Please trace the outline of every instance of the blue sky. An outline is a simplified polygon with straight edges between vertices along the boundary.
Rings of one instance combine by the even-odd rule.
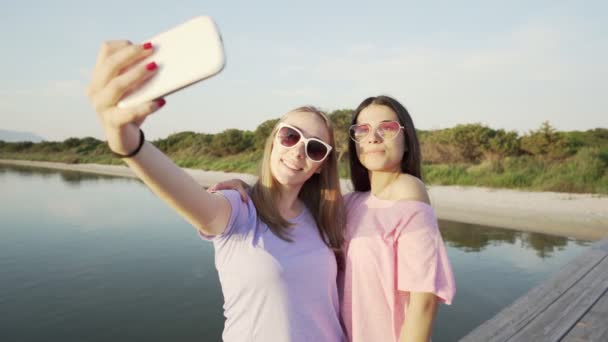
[[[213,133],[229,128],[252,129],[265,120],[275,118],[299,105],[312,104],[329,111],[342,108],[353,108],[368,95],[387,94],[398,98],[410,111],[418,128],[431,129],[451,127],[457,124],[478,122],[497,128],[527,132],[547,120],[560,130],[583,130],[596,127],[608,127],[608,25],[606,19],[608,5],[601,1],[404,1],[281,1],[23,1],[11,3],[3,0],[0,15],[0,38],[2,42],[0,90],[0,129],[34,132],[49,140],[88,136],[103,137],[95,114],[84,95],[99,46],[104,40],[123,39],[142,41],[198,15],[212,15],[217,22],[224,39],[227,58],[226,68],[220,75],[167,98],[167,105],[143,125],[148,137],[154,139],[185,130]]]

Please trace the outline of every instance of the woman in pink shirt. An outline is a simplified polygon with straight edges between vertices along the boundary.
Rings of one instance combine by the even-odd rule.
[[[343,293],[341,312],[349,340],[355,342],[382,341],[427,341],[431,338],[432,326],[438,302],[450,304],[455,292],[454,278],[434,212],[421,177],[421,161],[419,145],[412,120],[406,109],[395,99],[385,96],[378,96],[365,99],[355,111],[349,133],[351,140],[349,144],[350,168],[354,191],[345,197],[347,213],[346,252],[345,269],[342,275]]]

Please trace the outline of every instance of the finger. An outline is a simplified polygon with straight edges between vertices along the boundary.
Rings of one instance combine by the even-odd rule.
[[[248,195],[244,188],[243,188],[239,186],[237,189],[241,197],[241,199],[243,202],[247,202],[248,198]]]
[[[135,107],[130,110],[131,116],[133,122],[142,121],[146,119],[149,115],[155,112],[165,105],[166,101],[162,98],[150,101]]]
[[[116,40],[114,41],[107,41],[102,44],[99,50],[96,62],[96,66],[101,65],[105,59],[119,49],[127,46],[133,44],[127,40]]]
[[[97,67],[94,74],[94,78],[92,84],[92,88],[93,92],[103,88],[119,75],[126,73],[125,71],[147,57],[152,53],[152,49],[150,45],[129,45],[120,49],[104,60],[104,62]]]
[[[149,101],[131,108],[124,108],[116,110],[111,112],[110,123],[113,127],[121,127],[129,123],[137,124],[141,125],[149,115],[155,112],[165,105],[165,100],[161,98],[151,101]]]
[[[149,79],[155,75],[157,70],[156,64],[152,62],[144,65],[139,65],[125,73],[112,79],[108,85],[104,88],[101,91],[98,95],[98,100],[95,102],[98,107],[105,108],[114,106],[122,98],[129,92],[131,92],[140,87]]]
[[[132,44],[129,40],[116,40],[114,41],[107,41],[102,43],[99,49],[95,65],[93,69],[91,78],[91,82],[87,90],[87,94],[90,98],[99,88],[101,83],[97,81],[96,74],[100,67],[108,57],[118,50]]]
[[[148,80],[156,75],[156,69],[152,70],[148,70],[153,67],[148,67],[149,62],[147,65],[146,63],[146,70],[151,71],[155,71],[153,72],[143,72],[143,76],[139,79],[135,79],[127,88],[122,91],[122,93],[117,101],[117,102],[127,97],[132,93],[136,91],[144,85]],[[132,76],[137,78],[137,75]],[[125,82],[129,82],[128,80]]]
[[[229,180],[227,181],[223,181],[216,184],[211,187],[212,188],[216,191],[221,190],[235,190],[236,188],[235,184],[231,181],[233,180]]]

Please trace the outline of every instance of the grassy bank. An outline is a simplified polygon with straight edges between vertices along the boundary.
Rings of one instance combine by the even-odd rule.
[[[491,161],[486,160],[479,163],[437,164],[423,164],[423,176],[427,184],[474,186],[562,192],[608,194],[608,154],[597,148],[583,148],[571,157],[560,160],[553,160],[531,156],[510,157]],[[205,154],[195,156],[189,151],[167,151],[168,155],[181,167],[228,172],[256,173],[258,161],[261,157],[261,151],[245,152],[222,157]],[[73,149],[49,153],[49,151],[20,151],[20,153],[0,151],[0,159],[11,159],[60,162],[72,164],[81,163],[92,163],[121,165],[122,161],[111,156],[103,144],[92,150]],[[340,164],[340,176],[348,179],[348,162],[343,160]]]
[[[423,177],[427,184],[475,186],[561,192],[608,194],[608,128],[596,128],[585,131],[558,132],[548,122],[544,122],[539,128],[522,135],[500,129],[496,130],[481,124],[465,124],[445,129],[429,131],[418,131],[423,165]],[[207,170],[249,173],[256,173],[266,138],[270,135],[277,119],[262,122],[254,131],[230,129],[214,134],[199,133],[188,131],[180,132],[151,142],[182,167]],[[0,140],[0,158],[70,163],[123,164],[121,160],[112,156],[105,142],[91,137],[81,138],[69,138],[63,141],[21,142],[5,142]],[[347,134],[352,110],[338,110],[328,114],[335,127],[337,151],[347,151],[349,139]],[[340,177],[349,178],[348,153],[339,153],[342,159],[339,165]]]
[[[478,164],[463,164],[423,165],[423,172],[426,182],[431,184],[452,185],[477,186],[500,188],[525,189],[525,190],[608,194],[608,157],[601,158],[600,149],[586,148],[579,151],[576,155],[560,161],[548,160],[529,156],[511,157],[495,161],[485,161]]]

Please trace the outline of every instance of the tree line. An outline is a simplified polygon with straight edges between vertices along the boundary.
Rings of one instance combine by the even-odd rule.
[[[558,132],[547,120],[537,129],[521,135],[517,132],[491,128],[482,124],[463,124],[450,128],[435,130],[417,130],[421,146],[423,162],[431,164],[458,163],[476,163],[486,160],[492,160],[525,155],[536,156],[554,160],[560,160],[576,154],[582,147],[599,148],[604,154],[608,152],[608,128],[597,128],[585,131]],[[272,119],[261,123],[254,131],[234,129],[228,129],[216,134],[199,133],[188,131],[173,134],[165,138],[152,141],[158,148],[169,154],[192,155],[202,154],[220,157],[249,152],[261,151],[267,138],[278,119]],[[110,152],[103,141],[90,137],[84,138],[69,138],[62,142],[44,141],[39,143],[27,142],[5,142],[0,140],[0,151],[11,152],[57,153],[71,151],[81,155],[92,154],[102,154]],[[340,160],[347,158],[348,130],[351,120],[352,110],[344,109],[331,112],[329,116],[335,128],[336,142]]]
[[[582,131],[557,131],[548,121],[542,123],[538,128],[522,134],[502,129],[495,129],[479,123],[465,124],[443,129],[417,131],[421,147],[425,180],[441,184],[481,185],[488,186],[525,188],[562,191],[608,193],[608,128],[598,128]],[[248,172],[255,172],[257,162],[261,157],[265,141],[278,119],[263,121],[253,130],[228,129],[216,134],[200,133],[188,131],[173,134],[151,142],[169,156],[180,166],[216,170]],[[79,138],[70,138],[63,141],[23,142],[5,142],[0,140],[0,158],[56,161],[70,163],[99,163],[118,164],[123,162],[112,157],[105,142],[91,137]],[[348,132],[353,109],[340,109],[329,113],[336,134],[336,144],[342,177],[348,177]]]

